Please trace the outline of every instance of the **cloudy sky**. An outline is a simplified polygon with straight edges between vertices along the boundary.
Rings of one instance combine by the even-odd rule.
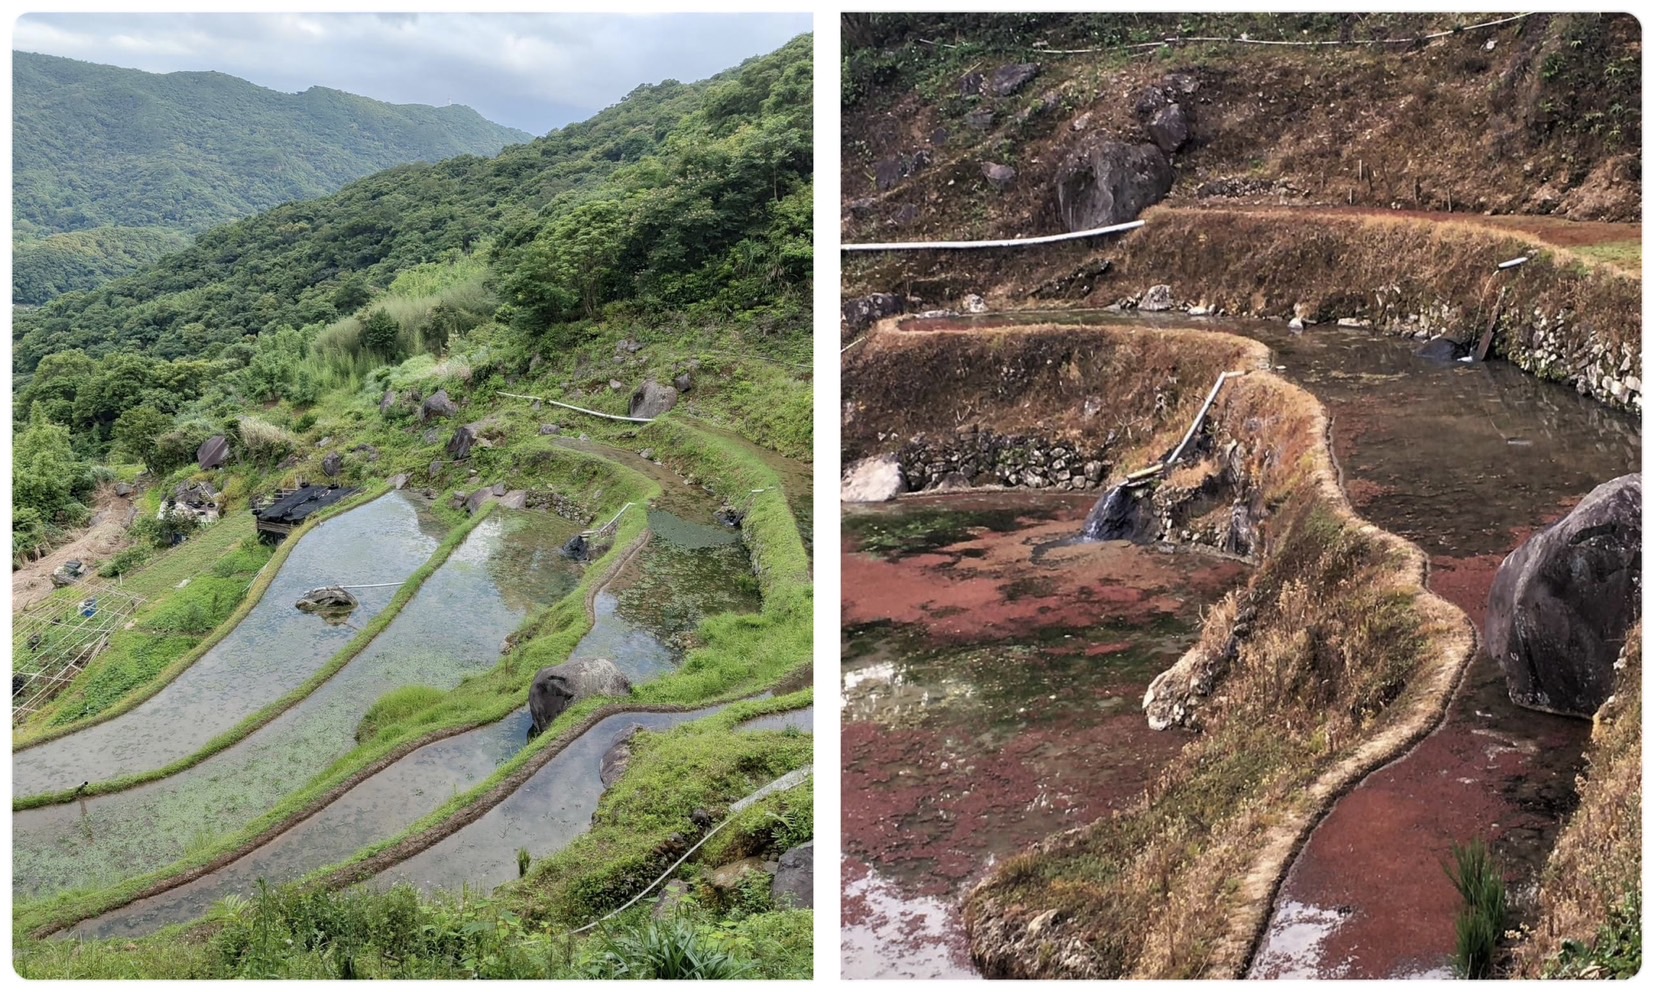
[[[812,29],[809,14],[659,14],[618,15],[554,14],[68,14],[26,14],[14,24],[13,49],[151,71],[216,70],[286,93],[322,85],[392,103],[464,104],[491,120],[540,135],[559,126],[588,118],[639,85],[673,78],[686,82],[702,79]]]

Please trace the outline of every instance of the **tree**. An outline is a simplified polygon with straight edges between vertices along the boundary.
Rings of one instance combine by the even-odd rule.
[[[116,448],[131,458],[142,463],[152,471],[158,470],[156,446],[157,439],[172,428],[174,419],[149,405],[141,405],[125,411],[115,422],[113,429],[113,438]]]
[[[368,350],[388,360],[395,360],[399,354],[400,323],[382,307],[371,312],[362,326],[360,341]]]
[[[76,457],[72,448],[69,429],[48,420],[37,411],[25,429],[16,436],[13,451],[13,507],[34,510],[42,520],[56,521],[65,517],[76,507],[77,497],[89,496],[92,484],[87,464]]]

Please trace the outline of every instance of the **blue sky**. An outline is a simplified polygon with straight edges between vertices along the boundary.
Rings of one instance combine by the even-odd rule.
[[[639,85],[674,78],[688,83],[774,49],[812,26],[809,14],[314,14],[76,14],[26,14],[14,23],[12,48],[149,71],[217,70],[278,91],[296,92],[318,84],[393,103],[464,104],[494,121],[537,134],[589,117]]]

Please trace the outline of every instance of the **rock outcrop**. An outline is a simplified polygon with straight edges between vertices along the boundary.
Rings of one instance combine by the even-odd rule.
[[[630,397],[630,417],[653,419],[660,416],[673,408],[678,401],[678,392],[675,387],[663,385],[653,380],[648,380]]]
[[[631,761],[633,740],[638,732],[643,729],[641,724],[633,724],[622,731],[615,737],[601,759],[599,771],[599,778],[605,789],[612,786],[626,771]]]
[[[1612,693],[1615,661],[1630,628],[1639,616],[1641,497],[1640,475],[1631,473],[1596,487],[1563,520],[1536,534],[1504,560],[1494,579],[1489,598],[1485,634],[1486,648],[1503,670],[1512,701],[1527,708],[1589,718]]]
[[[1068,231],[1087,230],[1134,220],[1143,210],[1164,198],[1173,184],[1173,171],[1165,153],[1154,144],[1128,144],[1103,134],[1083,140],[1057,167],[1055,205],[1060,221]]]
[[[780,858],[771,885],[771,902],[778,908],[813,909],[813,881],[814,849],[812,840],[786,851]]]
[[[854,333],[863,330],[879,320],[902,313],[905,309],[903,299],[895,294],[885,293],[874,293],[867,296],[845,300],[842,306],[842,320],[847,328]]]
[[[199,448],[197,454],[197,460],[199,467],[203,470],[212,470],[223,466],[229,460],[230,450],[226,436],[218,435],[207,440]]]
[[[420,421],[443,417],[452,417],[458,413],[458,406],[450,398],[445,390],[440,390],[423,401],[420,408]]]
[[[632,691],[629,681],[611,661],[604,657],[567,662],[561,665],[544,668],[537,673],[531,685],[529,704],[532,722],[527,738],[532,740],[548,726],[572,703],[592,696],[626,696]]]

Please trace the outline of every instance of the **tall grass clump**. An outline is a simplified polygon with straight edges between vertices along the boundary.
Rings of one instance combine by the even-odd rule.
[[[1482,840],[1476,839],[1466,846],[1452,845],[1453,864],[1442,866],[1465,903],[1456,920],[1457,940],[1453,968],[1459,977],[1470,979],[1491,979],[1499,943],[1507,917],[1507,893],[1503,876]]]
[[[589,966],[588,977],[597,979],[726,980],[748,977],[751,969],[748,963],[717,947],[697,933],[693,927],[681,919],[659,920],[648,919],[631,928],[603,935],[600,955]]]
[[[243,450],[248,458],[256,462],[273,463],[297,450],[299,443],[297,437],[283,428],[257,417],[243,416],[238,423],[238,430]]]

